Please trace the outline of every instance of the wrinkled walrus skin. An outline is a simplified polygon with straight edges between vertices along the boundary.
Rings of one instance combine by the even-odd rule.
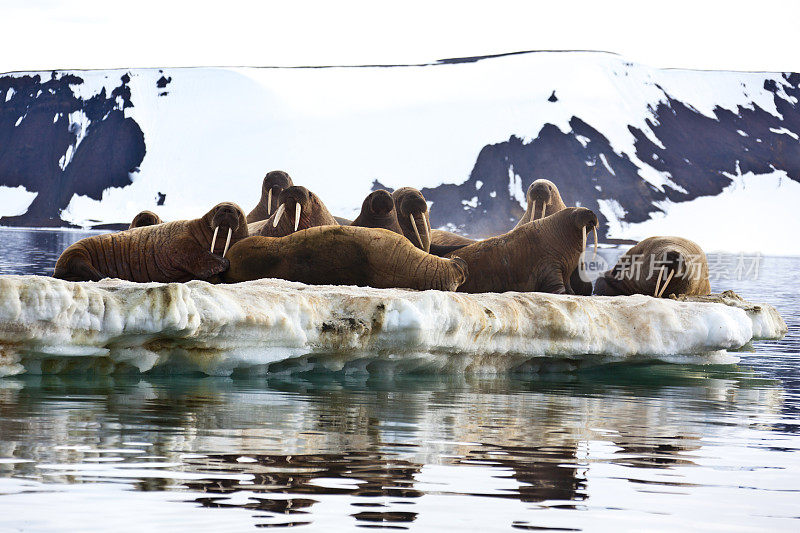
[[[685,238],[670,236],[658,236],[645,239],[634,246],[622,255],[616,265],[596,280],[594,294],[608,296],[642,294],[658,297],[657,290],[664,297],[682,295],[693,296],[710,294],[711,290],[710,286],[707,259],[705,254],[699,245]]]
[[[460,257],[467,262],[470,275],[465,283],[457,290],[472,293],[517,291],[524,292],[533,291],[563,294],[574,294],[570,281],[570,274],[576,270],[585,246],[583,228],[590,229],[598,224],[596,215],[586,208],[567,208],[551,216],[526,224],[503,235],[483,240],[450,253],[446,257]]]
[[[258,203],[255,207],[247,216],[247,224],[268,219],[278,206],[278,196],[281,191],[293,185],[292,180],[288,173],[280,170],[267,172],[262,182],[261,196]]]
[[[387,190],[379,189],[369,194],[363,202],[361,210],[357,218],[347,225],[370,228],[382,228],[403,235],[403,231],[398,222],[393,197]]]
[[[158,215],[148,210],[144,210],[137,214],[133,219],[128,229],[132,229],[140,227],[150,226],[160,224],[163,222]]]
[[[515,227],[515,229],[526,223],[551,215],[566,208],[559,191],[556,185],[551,181],[544,179],[536,179],[529,187],[526,193],[527,207],[525,212]]]
[[[232,283],[264,278],[275,278],[311,284],[352,285],[380,288],[404,288],[408,289],[453,291],[467,279],[467,268],[463,260],[444,259],[423,252],[415,247],[404,237],[388,230],[347,226],[321,226],[299,231],[281,238],[255,236],[240,241],[230,249],[228,256],[231,261],[230,269],[222,276],[225,282]]]
[[[255,235],[275,237],[282,237],[303,229],[320,226],[338,224],[319,197],[305,187],[299,186],[291,186],[280,192],[278,199],[278,207],[268,220],[254,223],[249,225],[249,232],[251,236]],[[299,209],[299,219],[297,216]]]
[[[199,219],[171,222],[85,238],[68,247],[57,260],[54,271],[54,277],[71,281],[96,281],[107,277],[139,282],[182,282],[194,279],[207,280],[225,271],[229,264],[228,259],[222,257],[228,233],[230,227],[232,244],[248,236],[244,212],[235,204],[222,202]],[[215,228],[219,230],[215,240],[214,253],[210,251]]]

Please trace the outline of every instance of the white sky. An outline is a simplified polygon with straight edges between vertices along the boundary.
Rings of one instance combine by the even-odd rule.
[[[799,0],[661,0],[581,0],[511,1],[507,0],[461,1],[411,0],[394,2],[329,0],[321,1],[298,0],[268,1],[219,0],[212,2],[176,0],[137,0],[122,3],[111,0],[0,0],[0,72],[19,70],[166,66],[305,65],[425,62],[442,58],[489,54],[534,49],[590,49],[616,52],[631,60],[653,66],[734,70],[800,71],[800,43],[797,31],[800,9]]]

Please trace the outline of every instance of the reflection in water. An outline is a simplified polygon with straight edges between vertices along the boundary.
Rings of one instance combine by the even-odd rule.
[[[0,248],[3,252],[0,256],[0,275],[14,274],[19,275],[31,274],[44,275],[51,275],[56,261],[63,250],[80,239],[101,233],[96,231],[68,230],[52,230],[48,229],[36,230],[21,228],[0,228]]]
[[[775,432],[785,398],[780,384],[739,368],[692,368],[663,365],[635,367],[534,381],[454,377],[350,380],[322,376],[312,381],[295,378],[266,380],[96,378],[52,376],[5,379],[0,390],[0,458],[0,524],[13,524],[19,510],[35,501],[50,502],[55,513],[72,511],[53,503],[52,488],[122,485],[163,498],[149,504],[160,521],[162,505],[178,516],[203,514],[202,522],[208,528],[233,519],[237,527],[322,525],[346,529],[355,524],[437,529],[436,524],[477,529],[589,528],[596,519],[625,521],[620,512],[663,513],[656,523],[669,526],[688,520],[712,520],[684,501],[664,509],[662,498],[713,496],[717,512],[733,513],[723,523],[735,524],[736,506],[754,498],[769,506],[772,519],[759,518],[765,525],[789,521],[799,486],[800,463],[795,456],[800,438]],[[125,515],[131,493],[121,503],[95,512]],[[720,455],[730,449],[749,449],[747,454]],[[25,480],[25,486],[3,484],[5,480]],[[772,486],[783,486],[788,492],[773,492]]]

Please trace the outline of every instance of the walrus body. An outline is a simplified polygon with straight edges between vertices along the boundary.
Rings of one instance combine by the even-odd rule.
[[[596,280],[594,294],[611,296],[620,295],[645,294],[657,297],[668,297],[673,294],[678,295],[710,295],[710,288],[707,259],[702,249],[695,242],[679,237],[664,237],[660,236],[644,239],[621,256],[616,265]]]
[[[278,206],[278,196],[281,191],[293,185],[291,177],[285,171],[275,170],[267,173],[262,182],[262,188],[260,200],[253,210],[247,215],[246,220],[248,224],[268,219]]]
[[[358,217],[348,225],[369,228],[382,228],[403,235],[403,231],[398,221],[396,213],[394,201],[391,194],[385,190],[382,189],[371,192],[365,199]]]
[[[545,179],[537,179],[529,187],[526,193],[527,207],[525,212],[515,227],[515,229],[526,223],[551,215],[566,208],[559,191],[554,183]]]
[[[150,226],[160,224],[163,222],[158,215],[148,210],[144,210],[137,214],[133,219],[128,229],[134,229],[134,228]]]
[[[444,259],[420,251],[404,237],[388,230],[348,226],[323,226],[300,231],[280,238],[254,236],[239,242],[230,249],[228,255],[232,266],[223,276],[224,281],[231,283],[264,278],[276,278],[312,284],[356,285],[380,288],[404,288],[422,290],[430,289],[452,291],[464,282],[467,276],[466,264],[460,259]]]
[[[103,278],[110,277],[139,282],[181,282],[195,279],[206,280],[226,270],[229,263],[223,256],[228,233],[232,244],[248,236],[244,213],[236,204],[223,203],[216,206],[200,219],[172,222],[132,229],[120,232],[95,236],[80,240],[66,249],[57,260],[54,271],[54,277],[71,281],[97,281]]]
[[[431,229],[431,245],[439,245],[446,246],[461,245],[466,246],[480,241],[472,239],[445,230],[435,229]]]
[[[291,186],[280,192],[278,199],[278,206],[276,210],[268,220],[249,225],[250,235],[254,235],[274,237],[282,237],[303,229],[307,229],[313,227],[338,224],[319,197],[305,187],[299,186]]]
[[[593,212],[584,208],[567,208],[551,216],[526,224],[503,235],[483,240],[450,253],[446,257],[460,257],[466,261],[470,274],[467,280],[458,290],[462,292],[478,293],[483,292],[530,291],[573,294],[569,275],[577,269],[580,258],[585,248],[586,229],[597,226],[597,218]]]
[[[430,251],[431,240],[430,236],[431,232],[429,223],[427,202],[420,191],[411,187],[402,187],[392,192],[397,219],[403,233],[415,246],[426,252]]]

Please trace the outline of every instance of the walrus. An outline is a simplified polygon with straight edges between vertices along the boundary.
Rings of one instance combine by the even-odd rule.
[[[386,190],[380,189],[370,193],[363,202],[361,210],[357,218],[348,225],[371,228],[383,228],[394,232],[403,235],[403,231],[397,219],[394,201],[392,195]]]
[[[586,245],[586,231],[598,225],[597,215],[585,208],[567,208],[548,217],[525,224],[505,234],[480,241],[450,253],[446,257],[460,257],[466,261],[470,275],[464,284],[459,287],[458,291],[474,293],[487,292],[528,291],[574,294],[569,275],[577,269]]]
[[[245,214],[235,203],[219,203],[202,217],[197,219],[170,222],[85,238],[69,246],[58,259],[52,276],[70,281],[96,281],[108,277],[138,282],[182,282],[194,279],[207,280],[225,271],[230,263],[224,256],[230,245],[248,236]]]
[[[536,179],[529,187],[526,193],[527,207],[525,212],[515,227],[516,228],[528,222],[551,215],[566,208],[556,185],[551,181],[544,179]]]
[[[155,225],[160,224],[163,222],[158,215],[148,210],[144,210],[139,213],[135,216],[130,224],[128,229],[133,229],[138,227],[142,227]]]
[[[404,235],[416,246],[427,253],[430,249],[430,225],[428,217],[428,208],[426,200],[420,191],[411,187],[402,187],[392,192],[397,219]]]
[[[440,245],[445,246],[460,245],[464,246],[480,242],[475,239],[471,239],[455,233],[444,230],[436,229],[431,229],[431,245]]]
[[[611,296],[619,295],[646,294],[659,298],[673,295],[707,295],[711,292],[709,278],[707,259],[705,254],[699,245],[685,238],[670,236],[658,236],[645,239],[634,246],[622,255],[616,265],[597,279],[593,294]]]
[[[528,208],[515,227],[515,229],[528,222],[549,216],[566,208],[557,186],[551,181],[544,179],[536,179],[529,187],[526,194]],[[591,282],[582,278],[580,270],[576,269],[570,276],[570,284],[575,294],[587,296],[591,295],[593,290]],[[596,227],[592,229],[594,234],[594,257],[596,254],[598,241]]]
[[[305,187],[299,186],[292,186],[281,191],[278,197],[278,207],[269,219],[257,222],[249,225],[250,235],[255,235],[277,237],[285,236],[300,230],[318,226],[338,224],[319,197]]]
[[[328,225],[299,231],[280,238],[255,236],[237,242],[227,253],[232,265],[223,275],[224,282],[232,283],[264,278],[276,278],[311,284],[355,285],[379,288],[396,288],[453,291],[467,279],[467,264],[460,258],[446,259],[427,254],[414,246],[403,236],[386,229]]]
[[[262,182],[262,188],[260,200],[253,210],[247,216],[247,223],[251,223],[268,219],[278,206],[278,196],[283,189],[293,186],[292,180],[288,173],[280,170],[267,172]]]

